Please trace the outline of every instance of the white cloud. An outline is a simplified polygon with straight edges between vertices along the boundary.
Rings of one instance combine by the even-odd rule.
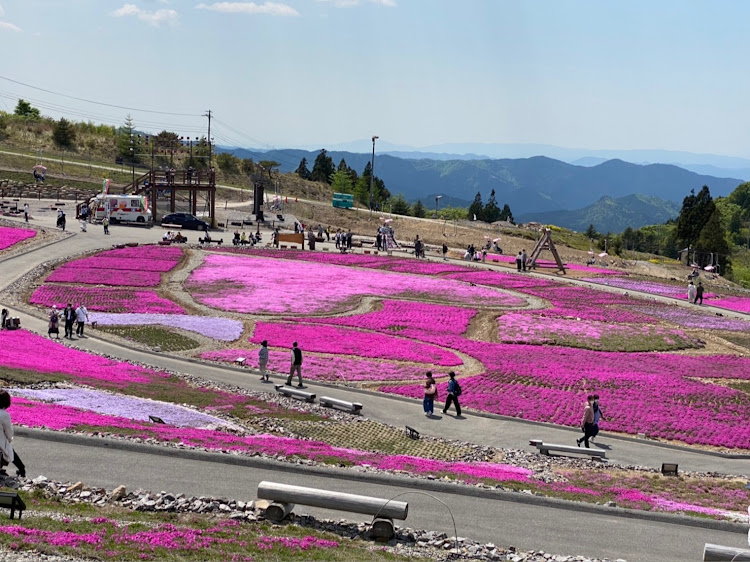
[[[397,5],[395,0],[317,0],[320,2],[326,2],[331,4],[336,7],[340,7],[344,8],[356,6],[366,3],[370,3],[388,7],[396,7]]]
[[[164,23],[172,24],[178,19],[178,14],[175,10],[169,9],[161,9],[154,11],[145,10],[140,8],[134,4],[126,4],[112,13],[113,17],[121,17],[134,16],[151,26],[158,26]]]
[[[0,31],[7,31],[20,32],[23,30],[17,26],[13,24],[8,22],[4,22],[0,21]]]
[[[265,2],[262,4],[257,4],[253,2],[216,2],[210,5],[202,3],[196,6],[196,9],[200,9],[214,11],[224,13],[238,13],[252,15],[293,16],[300,16],[299,12],[292,7],[284,4],[273,2]]]

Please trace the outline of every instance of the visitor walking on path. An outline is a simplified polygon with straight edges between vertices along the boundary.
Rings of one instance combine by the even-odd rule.
[[[86,307],[82,303],[75,311],[77,323],[76,328],[76,335],[84,338],[84,327],[86,322],[89,321],[88,313]]]
[[[436,382],[433,377],[431,372],[428,371],[426,375],[427,379],[424,386],[425,390],[424,392],[423,407],[426,417],[432,417],[434,410],[434,401],[438,396]]]
[[[443,242],[442,249],[443,261],[447,261],[447,257],[448,249],[447,245],[444,243]]]
[[[522,253],[520,250],[516,258],[517,271],[520,272],[522,271]]]
[[[606,420],[600,407],[599,402],[599,395],[595,394],[594,397],[593,407],[594,417],[594,427],[593,434],[590,439],[590,442],[593,443],[595,438],[599,432],[599,420]]]
[[[701,305],[703,304],[703,300],[704,288],[702,284],[702,282],[699,282],[697,287],[696,290],[695,298],[693,302],[695,304],[697,303]]]
[[[15,451],[12,444],[14,434],[10,416],[7,411],[11,404],[11,398],[7,391],[3,390],[0,393],[0,425],[3,429],[0,433],[0,451],[2,455],[0,462],[0,475],[6,475],[4,468],[11,462],[15,465],[18,477],[26,477],[25,465]]]
[[[581,441],[585,442],[585,447],[590,449],[589,440],[594,434],[594,413],[593,409],[594,395],[588,395],[581,424],[581,427],[584,433],[584,437],[576,440],[577,446],[580,447]]]
[[[267,372],[267,365],[269,356],[269,352],[267,346],[267,340],[263,340],[261,343],[261,347],[259,351],[258,359],[259,363],[259,367],[261,374],[260,380],[269,381],[269,376]]]
[[[693,282],[692,279],[689,283],[688,288],[688,302],[693,303],[695,302],[696,292],[696,287]]]
[[[102,221],[103,229],[105,235],[109,235],[109,220],[107,216],[105,216]]]
[[[24,212],[25,222],[28,223],[29,221],[29,207],[28,203],[25,203],[23,209],[24,207]]]
[[[72,303],[69,302],[63,312],[63,316],[65,331],[65,338],[72,339],[73,335],[73,326],[75,322],[76,318],[76,313],[72,306]]]
[[[456,413],[457,416],[461,416],[461,408],[458,399],[462,391],[458,381],[455,380],[455,372],[449,372],[449,378],[450,378],[447,391],[448,395],[442,412],[446,415],[451,403],[455,405]]]
[[[302,388],[303,387],[301,371],[302,359],[302,353],[298,346],[296,340],[293,344],[291,356],[291,366],[289,375],[286,382],[286,386],[291,386],[293,375],[296,370],[298,379],[298,387]]]

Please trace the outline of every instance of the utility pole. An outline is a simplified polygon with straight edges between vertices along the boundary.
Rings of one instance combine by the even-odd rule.
[[[380,137],[376,136],[372,136],[372,144],[373,148],[372,149],[371,170],[370,185],[370,215],[372,215],[373,205],[373,192],[374,170],[375,144],[375,141]]]
[[[207,139],[209,144],[209,170],[212,166],[212,152],[211,143],[212,145],[211,136],[211,125],[212,111],[208,109],[206,114],[204,114],[208,119],[208,135]]]

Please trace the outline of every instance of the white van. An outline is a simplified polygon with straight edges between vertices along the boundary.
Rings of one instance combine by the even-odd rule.
[[[97,195],[92,201],[90,206],[93,210],[93,219],[100,222],[107,214],[111,223],[123,222],[130,222],[147,224],[152,222],[152,215],[148,205],[148,197],[140,195]]]

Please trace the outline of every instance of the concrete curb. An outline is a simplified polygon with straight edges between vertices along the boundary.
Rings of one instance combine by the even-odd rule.
[[[676,514],[641,511],[558,499],[521,493],[473,487],[469,485],[453,484],[439,481],[405,477],[392,474],[357,472],[351,470],[292,464],[259,457],[214,453],[199,450],[183,449],[68,433],[18,427],[14,433],[21,438],[59,442],[90,447],[95,447],[223,464],[270,470],[277,472],[303,472],[322,477],[356,482],[360,481],[403,488],[444,493],[459,496],[466,496],[580,512],[595,513],[612,517],[619,517],[746,534],[747,526],[740,523],[702,519]]]

